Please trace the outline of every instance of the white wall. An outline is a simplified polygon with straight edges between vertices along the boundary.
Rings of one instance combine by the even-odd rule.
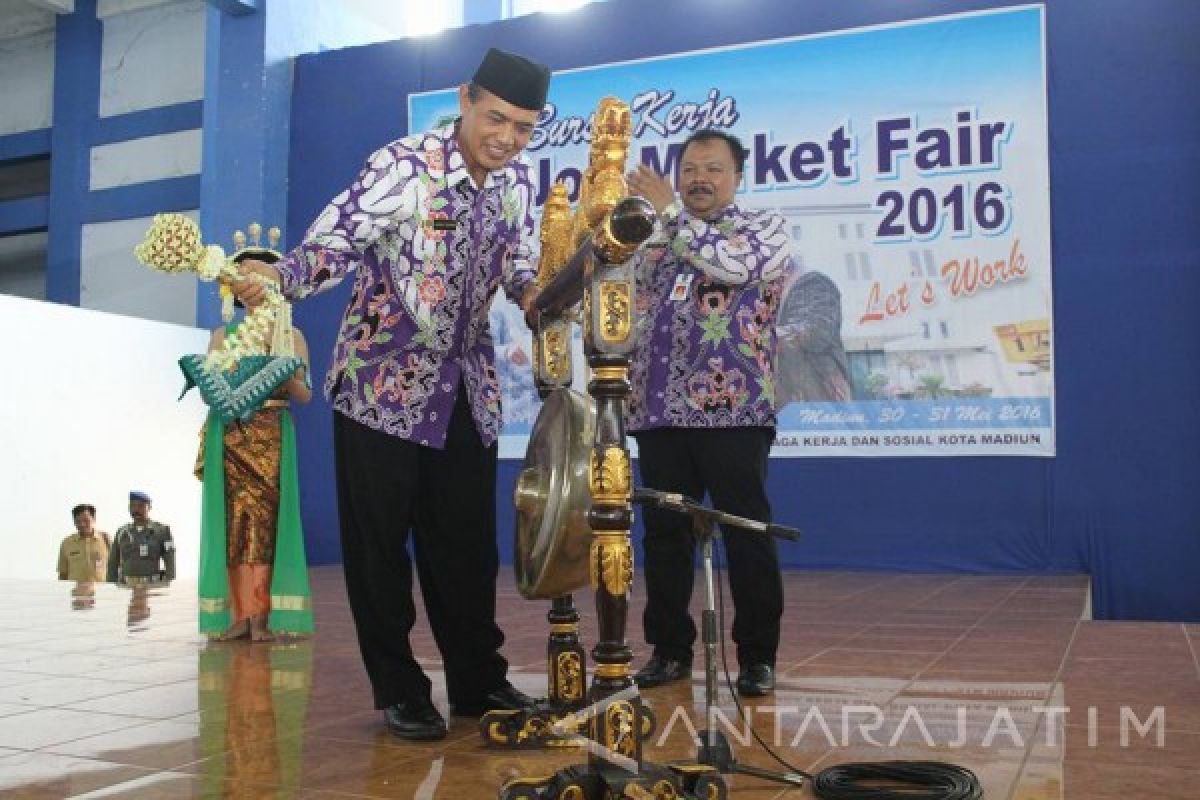
[[[155,498],[152,517],[170,525],[179,549],[179,577],[194,578],[198,559],[200,483],[191,475],[205,409],[195,390],[181,402],[176,401],[184,381],[175,361],[183,354],[204,351],[208,336],[206,331],[0,295],[0,375],[4,375],[0,401],[0,524],[4,556],[0,560],[0,577],[53,577],[60,540],[73,531],[70,508],[85,501],[97,507],[99,528],[111,533],[128,520],[127,501],[129,489],[140,488]]]
[[[53,25],[53,15],[49,15],[48,28],[27,34],[23,29],[0,27],[0,96],[3,100],[0,106],[0,136],[50,127],[52,119],[53,92],[54,50],[55,35]],[[4,21],[0,26],[11,25],[12,21]]]
[[[152,271],[139,263],[133,253],[134,247],[141,242],[151,223],[151,216],[133,219],[83,225],[82,233],[80,305],[84,308],[189,326],[195,325],[196,316],[197,278],[192,275],[168,275]],[[185,215],[198,222],[198,211],[189,211]]]
[[[145,182],[199,174],[201,165],[202,129],[191,129],[164,134],[154,135],[97,146],[91,149],[90,164],[90,189],[94,191]]]
[[[0,236],[0,293],[41,300],[45,298],[46,288],[45,264],[48,235],[44,232]]]
[[[100,116],[104,117],[161,106],[198,100],[203,97],[204,79],[205,3],[201,0],[172,0],[153,3],[106,2],[98,5],[97,11],[103,26],[103,40],[100,95]]]

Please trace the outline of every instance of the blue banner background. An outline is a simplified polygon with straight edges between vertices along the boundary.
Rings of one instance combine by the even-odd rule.
[[[717,126],[738,134],[750,151],[737,203],[778,210],[788,222],[797,272],[818,273],[820,284],[800,279],[786,287],[781,314],[777,379],[780,425],[774,455],[1054,455],[1048,169],[1042,8],[1033,6],[855,29],[557,72],[527,153],[540,184],[539,204],[553,179],[565,180],[574,194],[588,158],[587,126],[599,98],[613,94],[630,104],[633,134],[628,160],[674,174],[683,140],[695,129]],[[881,421],[866,415],[863,430],[958,430],[958,419],[922,414],[928,399],[990,406],[995,399],[1023,397],[1040,399],[1038,419],[973,419],[971,428],[1026,428],[1037,436],[1003,438],[999,446],[970,437],[819,439],[792,436],[814,428],[793,423],[809,408],[834,404],[842,415],[862,415],[863,402],[886,401],[901,412]],[[529,371],[530,337],[515,306],[500,297],[492,314],[505,412],[501,456],[521,457],[539,405]],[[410,129],[423,131],[457,116],[457,88],[409,95]],[[908,306],[888,314],[887,296],[908,297]],[[818,328],[815,345],[788,334]],[[832,359],[849,367],[843,375]]]

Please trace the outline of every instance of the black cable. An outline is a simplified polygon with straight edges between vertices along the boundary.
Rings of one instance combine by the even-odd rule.
[[[827,768],[814,775],[797,768],[778,755],[761,737],[751,724],[747,728],[761,748],[773,759],[789,771],[809,780],[814,794],[823,800],[983,800],[983,791],[976,775],[964,767],[944,762],[924,761],[897,761],[848,763]],[[718,603],[718,627],[722,665],[726,684],[737,708],[739,719],[748,723],[748,718],[733,684],[727,658],[724,619],[724,599],[720,560],[714,547],[714,578]]]
[[[982,800],[983,792],[976,776],[969,769],[943,762],[917,761],[890,761],[882,762],[848,764],[830,767],[817,774],[812,785],[814,794],[826,800]]]
[[[718,605],[718,627],[722,665],[725,681],[737,709],[739,720],[750,722],[733,684],[727,658],[724,618],[723,584],[721,580],[721,560],[717,556],[717,548],[714,548],[714,583],[716,584]],[[747,725],[754,739],[769,756],[790,772],[801,776],[815,784],[815,776],[793,766],[776,753],[760,736],[752,725]],[[713,538],[721,543],[721,549],[727,560],[727,553],[724,553],[724,542],[717,537]]]

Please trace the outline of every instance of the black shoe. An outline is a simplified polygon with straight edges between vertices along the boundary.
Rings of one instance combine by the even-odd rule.
[[[775,687],[774,669],[768,664],[758,663],[743,668],[739,674],[736,685],[739,694],[748,697],[760,697],[771,693]]]
[[[430,741],[444,739],[447,734],[447,726],[445,720],[428,698],[394,704],[384,709],[384,716],[387,727],[392,734],[403,739],[417,741]]]
[[[489,711],[496,710],[521,710],[534,706],[536,701],[511,685],[507,684],[501,688],[487,694],[482,698],[476,701],[460,702],[451,702],[450,707],[451,714],[457,716],[469,716],[478,717]]]
[[[634,679],[639,688],[650,688],[676,681],[690,678],[691,672],[691,661],[665,658],[655,655],[648,661],[646,665],[635,674]]]

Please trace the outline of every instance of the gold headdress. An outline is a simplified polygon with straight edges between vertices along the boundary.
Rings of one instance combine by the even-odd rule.
[[[245,233],[241,230],[235,231],[232,237],[235,251],[228,259],[236,264],[247,258],[252,258],[272,264],[282,259],[284,255],[276,249],[281,235],[279,227],[271,227],[267,233],[268,241],[266,246],[261,245],[262,227],[258,222],[253,222],[248,225]],[[227,280],[220,280],[220,293],[222,300],[222,318],[227,322],[233,319],[234,311],[234,297],[231,282]]]

